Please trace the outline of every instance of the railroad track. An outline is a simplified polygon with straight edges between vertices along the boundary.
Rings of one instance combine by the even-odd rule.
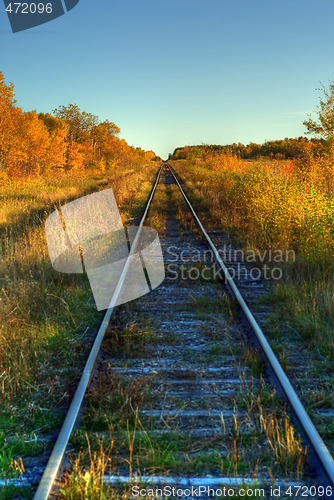
[[[91,441],[107,439],[113,440],[112,463],[103,480],[117,493],[131,484],[145,484],[151,487],[173,486],[185,489],[202,486],[218,491],[223,485],[231,489],[263,488],[264,495],[271,499],[271,488],[281,489],[280,498],[305,498],[306,494],[314,498],[331,498],[334,484],[334,462],[269,345],[246,302],[265,291],[263,281],[249,278],[244,264],[231,254],[223,261],[220,250],[227,242],[219,229],[206,232],[170,166],[165,163],[160,168],[139,227],[144,224],[157,227],[161,236],[167,277],[161,286],[136,301],[133,309],[123,306],[116,311],[115,305],[124,283],[129,265],[125,266],[109,308],[102,323],[65,421],[36,493],[35,500],[49,499],[88,387],[86,408],[91,398],[96,405],[84,410],[85,429]],[[100,431],[94,414],[108,409],[116,417],[106,433],[106,426]],[[307,461],[288,416],[289,411],[300,430],[309,451]],[[140,345],[124,349],[124,340],[132,333]],[[111,390],[121,390],[125,400],[114,403]],[[235,282],[230,276],[231,269],[245,269]],[[114,344],[114,336],[122,339],[122,352]],[[135,252],[140,229],[131,247],[130,255]],[[109,325],[116,314],[118,326]],[[207,491],[201,490],[201,498],[209,498]],[[275,391],[283,395],[285,402],[275,396]],[[252,344],[261,352],[262,362]],[[268,373],[272,376],[274,386],[269,382]],[[144,342],[142,333],[150,332]],[[300,491],[293,488],[298,485],[303,486]],[[106,335],[106,345],[101,346]],[[125,441],[130,448],[124,449]]]

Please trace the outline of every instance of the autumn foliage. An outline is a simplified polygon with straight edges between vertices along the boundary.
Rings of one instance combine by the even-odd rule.
[[[125,140],[118,137],[120,130],[118,126],[107,120],[101,123],[97,116],[80,110],[78,106],[74,104],[59,107],[51,113],[24,112],[16,105],[13,83],[6,84],[4,76],[0,71],[0,171],[2,175],[13,176],[27,176],[43,174],[52,171],[58,171],[81,170],[89,168],[98,168],[102,170],[118,165],[141,164],[154,159],[155,155],[152,151],[146,152],[139,148],[135,148],[128,145]]]
[[[240,143],[236,143],[225,145],[204,145],[188,146],[176,148],[171,158],[173,160],[183,159],[192,160],[196,158],[205,159],[214,155],[219,155],[232,153],[240,158],[247,159],[253,159],[261,157],[266,157],[279,160],[303,157],[305,153],[311,150],[320,154],[323,154],[325,147],[324,141],[317,138],[309,138],[302,136],[296,138],[287,138],[279,140],[275,140],[267,141],[262,144],[251,142],[246,145]]]

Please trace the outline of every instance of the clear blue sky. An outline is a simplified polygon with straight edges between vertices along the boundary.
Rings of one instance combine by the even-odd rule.
[[[178,146],[203,143],[262,142],[266,140],[303,135],[305,131],[302,121],[318,104],[320,94],[316,88],[334,78],[334,0],[199,0],[83,0],[69,13],[43,26],[12,35],[2,0],[0,0],[0,68],[8,82],[14,82],[18,104],[25,110],[50,111],[61,104],[76,103],[84,110],[115,122],[129,144],[153,150],[164,158]]]

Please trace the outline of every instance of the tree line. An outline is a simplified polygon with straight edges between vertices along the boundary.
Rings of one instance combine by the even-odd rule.
[[[13,83],[6,84],[4,75],[0,71],[0,171],[12,176],[23,175],[37,175],[56,170],[80,170],[88,168],[98,168],[102,170],[118,165],[139,164],[156,159],[154,151],[145,151],[140,148],[135,148],[119,137],[120,129],[116,124],[107,120],[101,122],[97,116],[83,111],[75,104],[60,106],[51,113],[24,112],[16,103]]]
[[[240,143],[236,143],[225,145],[209,145],[207,144],[181,147],[175,149],[171,157],[172,160],[183,159],[192,160],[198,158],[205,158],[208,154],[212,155],[224,153],[232,153],[244,159],[252,159],[262,157],[266,157],[278,159],[284,159],[300,157],[308,150],[320,151],[323,147],[323,143],[321,140],[314,138],[309,139],[302,136],[297,138],[287,138],[280,140],[267,141],[261,144],[251,142],[246,145]]]
[[[321,90],[323,94],[315,111],[316,115],[316,120],[309,114],[307,119],[302,122],[306,129],[306,133],[315,136],[310,139],[304,136],[296,138],[287,138],[280,140],[275,140],[267,141],[261,144],[251,142],[246,145],[239,142],[227,145],[210,145],[206,144],[181,147],[176,148],[171,156],[172,160],[182,159],[193,160],[197,158],[205,159],[208,156],[212,156],[227,153],[231,153],[245,159],[251,159],[261,157],[268,157],[278,159],[286,159],[290,158],[305,159],[316,156],[321,157],[325,157],[332,161],[334,156],[334,81],[330,79],[328,87],[322,85]]]

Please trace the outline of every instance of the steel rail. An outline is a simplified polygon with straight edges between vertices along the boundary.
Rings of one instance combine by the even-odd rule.
[[[276,377],[304,432],[306,437],[310,443],[314,452],[318,459],[320,465],[331,484],[334,488],[334,461],[330,453],[306,411],[277,359],[261,329],[247,305],[219,254],[217,249],[204,228],[175,175],[171,166],[166,164],[181,192],[197,224],[214,254],[216,261],[223,271],[225,278],[241,308],[258,341]]]
[[[107,311],[100,326],[90,353],[69,409],[46,467],[43,474],[34,498],[34,500],[47,500],[49,496],[65,453],[68,442],[78,416],[94,367],[103,339],[115,307],[116,302],[122,290],[129,267],[131,259],[136,249],[140,234],[161,175],[162,165],[159,170],[143,215],[140,222],[127,259]]]

